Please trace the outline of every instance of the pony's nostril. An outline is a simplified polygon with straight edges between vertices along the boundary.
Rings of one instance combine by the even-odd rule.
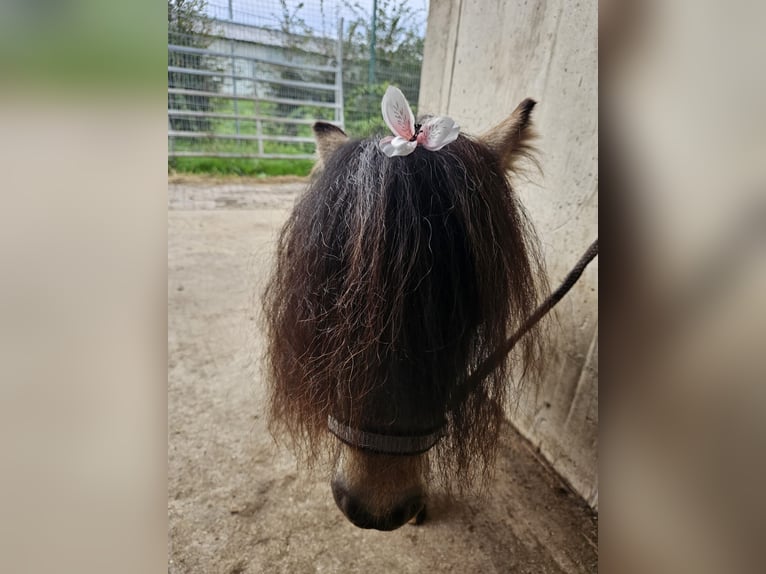
[[[387,518],[386,522],[393,527],[399,526],[405,523],[408,519],[407,514],[409,511],[409,506],[400,506],[393,511]]]
[[[348,507],[350,499],[347,488],[343,484],[343,483],[337,480],[333,480],[331,483],[331,488],[334,500],[341,511],[348,516]]]
[[[364,508],[342,483],[333,481],[332,488],[333,497],[338,507],[351,523],[361,528],[377,528],[376,523],[376,519],[370,514]]]
[[[416,497],[416,498],[408,501],[399,508],[394,515],[391,516],[391,520],[401,525],[412,520],[416,520],[418,516],[424,508],[424,500],[420,497]]]
[[[415,507],[416,510],[412,517],[409,521],[409,524],[416,525],[422,525],[426,518],[426,504],[421,504]]]

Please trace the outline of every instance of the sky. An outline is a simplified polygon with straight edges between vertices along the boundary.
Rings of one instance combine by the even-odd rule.
[[[346,22],[357,17],[349,5],[357,4],[361,7],[364,14],[371,14],[373,0],[285,0],[288,10],[292,13],[297,9],[297,13],[315,33],[326,36],[336,35],[338,17],[343,17]],[[231,3],[234,21],[260,26],[271,27],[278,26],[282,11],[281,1],[275,0],[207,0],[207,12],[213,17],[221,19],[229,19],[229,4]],[[424,35],[428,10],[428,0],[411,0],[407,2],[418,12],[418,20],[412,24]]]

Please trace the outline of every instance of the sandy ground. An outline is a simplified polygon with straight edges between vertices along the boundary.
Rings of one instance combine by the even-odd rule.
[[[299,182],[219,184],[194,181],[169,184],[168,245],[168,569],[170,573],[366,573],[544,573],[597,572],[597,518],[509,425],[502,438],[495,477],[484,497],[469,496],[451,502],[436,493],[429,504],[429,519],[421,526],[406,526],[389,533],[358,529],[348,522],[334,505],[326,476],[319,471],[312,476],[298,468],[292,453],[276,445],[266,430],[263,409],[265,391],[257,362],[264,342],[259,331],[259,294],[268,271],[277,232],[303,185]]]

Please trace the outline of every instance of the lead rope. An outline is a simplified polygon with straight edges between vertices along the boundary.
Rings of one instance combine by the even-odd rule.
[[[478,384],[499,366],[521,337],[538,323],[571,289],[579,279],[585,269],[598,253],[598,239],[596,239],[565,278],[561,285],[548,296],[545,300],[511,337],[484,360],[457,390],[452,397],[452,405],[460,404]],[[354,429],[328,415],[328,430],[347,445],[365,450],[387,454],[402,455],[420,454],[430,449],[444,433],[444,427],[426,435],[420,436],[397,436],[378,434]]]
[[[521,327],[479,365],[453,397],[452,405],[459,404],[482,380],[488,376],[502,363],[518,341],[544,317],[571,289],[579,279],[587,266],[598,254],[598,237],[589,247],[574,267],[568,274],[560,286],[548,296],[545,300],[524,323]]]

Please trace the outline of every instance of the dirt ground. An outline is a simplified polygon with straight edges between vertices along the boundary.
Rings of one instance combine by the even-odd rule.
[[[358,529],[348,522],[334,505],[326,475],[301,472],[290,452],[274,443],[267,431],[263,409],[265,393],[258,360],[264,343],[259,328],[259,295],[269,268],[278,231],[303,184],[299,182],[211,183],[192,181],[169,184],[168,247],[168,573],[422,573],[581,573],[598,571],[597,516],[556,476],[525,440],[508,425],[502,438],[495,477],[484,496],[468,496],[451,502],[436,493],[430,501],[428,520],[421,526],[408,525],[389,533]]]

